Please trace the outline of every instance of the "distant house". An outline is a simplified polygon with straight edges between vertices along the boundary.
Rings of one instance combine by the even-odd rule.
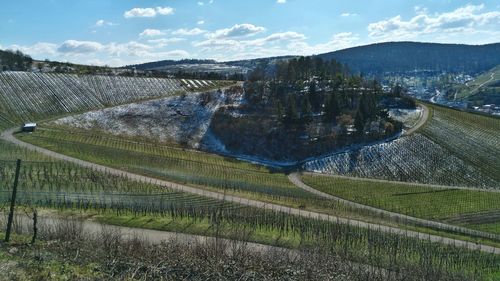
[[[27,123],[23,125],[22,130],[24,132],[34,132],[37,126],[37,124],[35,123]]]

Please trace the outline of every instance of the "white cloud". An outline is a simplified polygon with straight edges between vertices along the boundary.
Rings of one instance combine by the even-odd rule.
[[[158,7],[157,6],[156,11],[159,15],[172,15],[174,13],[174,9],[170,7]]]
[[[280,4],[284,4],[287,3],[287,0],[277,0],[276,3]]]
[[[213,4],[214,2],[214,0],[211,0],[207,2],[202,1],[198,1],[197,4],[200,6],[205,6],[205,4]]]
[[[165,32],[157,29],[145,29],[144,31],[140,33],[140,36],[152,37],[156,36],[160,36],[165,34]]]
[[[152,39],[148,40],[148,43],[155,44],[156,44],[155,47],[160,48],[167,46],[171,44],[181,42],[187,40],[184,38],[177,38],[173,37],[175,38],[168,38]]]
[[[206,22],[204,20],[200,20],[198,21],[197,22],[198,25],[202,25]]]
[[[119,25],[117,24],[103,20],[104,19],[101,19],[97,21],[94,26],[97,27],[108,26],[112,26]]]
[[[292,42],[287,46],[290,52],[297,54],[304,55],[319,54],[329,52],[346,48],[353,47],[359,43],[359,36],[350,32],[342,32],[333,35],[329,41],[322,43],[311,45],[304,41],[300,41]]]
[[[125,12],[124,15],[125,18],[145,17],[149,17],[150,18],[155,17],[158,15],[170,15],[174,13],[174,9],[170,7],[158,7],[154,8],[134,8]]]
[[[241,37],[252,36],[256,34],[260,33],[266,30],[264,27],[258,26],[251,24],[243,23],[245,24],[237,24],[231,27],[232,28],[227,28],[218,30],[213,33],[209,34],[208,35],[209,38],[228,38]]]
[[[172,32],[173,35],[188,36],[193,36],[203,34],[207,32],[206,30],[203,30],[199,28],[188,29],[182,28]]]
[[[248,41],[244,41],[243,43],[247,45],[261,46],[270,43],[279,44],[284,42],[301,41],[307,39],[305,35],[295,32],[289,31],[287,32],[279,33],[275,33],[270,35],[266,37]]]
[[[343,17],[347,17],[358,16],[356,15],[358,14],[354,13],[345,12],[340,15]]]
[[[32,56],[41,55],[53,55],[56,53],[58,45],[56,44],[44,42],[39,42],[29,46],[16,45],[16,44],[8,46],[7,49],[14,50],[18,50],[24,53]],[[1,45],[0,49],[2,49]]]
[[[461,35],[489,31],[493,33],[497,30],[500,23],[500,11],[486,12],[480,12],[484,9],[484,5],[467,5],[452,11],[439,14],[429,14],[426,8],[419,7],[415,7],[416,16],[406,21],[399,15],[392,18],[369,24],[368,26],[369,36],[376,38],[396,38],[401,39],[414,38],[422,35],[435,34],[439,35],[446,34],[456,34]]]
[[[81,53],[79,54],[86,53],[92,53],[103,49],[104,47],[103,45],[97,42],[87,41],[68,40],[64,42],[57,48],[57,52],[64,53],[71,53],[76,54]]]
[[[354,46],[360,43],[358,35],[347,32],[334,34],[327,42],[311,45],[306,41],[307,37],[303,34],[292,31],[275,33],[268,36],[251,40],[246,40],[230,38],[210,38],[204,41],[198,42],[194,42],[193,46],[199,48],[202,53],[209,53],[211,57],[224,61],[236,59],[244,59],[273,56],[286,55],[308,55],[329,52],[345,48]]]
[[[153,47],[150,46],[145,44],[139,43],[135,41],[131,41],[126,43],[120,44],[112,43],[106,46],[106,51],[110,54],[114,56],[120,56],[125,54],[129,56],[140,56],[153,50]]]

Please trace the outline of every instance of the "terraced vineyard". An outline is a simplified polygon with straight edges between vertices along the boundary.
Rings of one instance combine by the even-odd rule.
[[[465,186],[481,188],[500,188],[500,174],[498,168],[500,164],[500,119],[493,118],[432,106],[434,113],[432,119],[421,131],[423,135],[418,134],[393,141],[364,147],[358,150],[335,154],[331,156],[311,161],[303,165],[306,170],[315,172],[351,176],[413,182],[455,186]]]
[[[364,180],[356,180],[326,176],[303,175],[302,180],[308,185],[323,192],[351,201],[398,213],[409,215],[415,217],[459,225],[474,229],[489,231],[495,233],[500,233],[498,221],[500,217],[500,192],[465,190],[451,188],[447,189],[416,185],[402,184],[394,182],[380,182]]]
[[[220,86],[218,82],[211,81],[189,80],[198,87],[189,87],[178,79],[143,78],[110,76],[86,75],[81,76],[70,74],[49,74],[22,72],[0,72],[0,126],[5,127],[29,121],[36,121],[70,113],[83,112],[116,105],[142,100],[174,95],[183,92],[188,89],[201,90]]]
[[[437,106],[433,106],[434,112],[432,120],[423,130],[422,133],[460,159],[478,168],[483,174],[500,182],[500,118],[489,117],[476,114],[470,114],[455,110]]]

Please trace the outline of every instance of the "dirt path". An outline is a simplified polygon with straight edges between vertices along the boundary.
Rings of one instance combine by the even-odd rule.
[[[389,211],[371,206],[358,203],[344,199],[340,197],[334,196],[315,189],[304,183],[300,177],[300,173],[291,173],[288,177],[291,182],[296,186],[309,192],[317,195],[326,199],[333,200],[354,208],[359,209],[367,210],[373,213],[379,214],[392,220],[403,222],[408,222],[417,225],[447,231],[459,233],[483,238],[500,240],[500,236],[490,233],[473,230],[466,228],[433,221],[418,218],[402,214]]]
[[[160,186],[215,199],[223,200],[257,208],[265,209],[308,218],[312,218],[337,223],[346,224],[362,228],[367,228],[378,231],[435,242],[467,248],[473,250],[478,250],[489,253],[500,254],[500,248],[444,237],[436,235],[432,235],[408,230],[350,219],[288,207],[276,204],[262,202],[232,195],[226,195],[221,193],[209,191],[188,186],[144,176],[112,168],[71,157],[30,144],[19,140],[14,137],[13,132],[18,128],[12,128],[1,133],[0,137],[5,140],[34,151],[44,154],[53,158],[70,162],[78,165],[114,175],[123,176],[135,181],[152,183]]]
[[[429,109],[423,104],[419,104],[419,105],[422,109],[422,113],[420,118],[418,122],[412,128],[408,130],[403,133],[403,136],[407,136],[412,134],[421,128],[427,121],[429,117]]]
[[[103,233],[111,233],[115,234],[125,241],[136,239],[152,244],[159,244],[163,242],[174,241],[186,245],[200,244],[217,245],[225,246],[226,250],[244,249],[259,253],[264,253],[274,251],[288,253],[292,258],[298,255],[300,251],[268,245],[222,238],[218,238],[207,236],[189,234],[128,227],[103,224],[93,221],[59,217],[47,215],[38,216],[38,222],[39,232],[42,236],[46,233],[57,230],[58,228],[67,226],[71,228],[81,229],[81,233],[85,236],[94,237],[98,237]],[[16,216],[16,225],[17,229],[26,234],[31,233],[32,221],[28,216],[20,214]]]
[[[303,253],[301,250],[244,241],[206,236],[138,228],[134,228],[104,224],[88,220],[54,216],[48,215],[42,215],[38,217],[39,237],[52,233],[60,228],[67,229],[77,229],[85,237],[100,237],[103,235],[111,235],[116,236],[125,241],[138,240],[142,242],[154,245],[172,242],[187,246],[199,245],[203,245],[224,250],[226,254],[231,255],[247,252],[266,255],[272,254],[279,256],[287,255],[289,259],[294,260],[300,257]],[[16,230],[24,234],[28,235],[32,233],[32,219],[26,215],[17,214],[14,221]],[[372,272],[376,272],[386,275],[398,274],[384,268],[348,261],[346,259],[345,263],[354,268]]]

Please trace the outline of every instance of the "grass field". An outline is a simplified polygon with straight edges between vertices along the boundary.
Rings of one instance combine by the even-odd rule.
[[[438,189],[427,187],[394,183],[386,183],[321,176],[304,175],[302,178],[305,183],[316,189],[348,200],[394,212],[421,218],[453,223],[471,228],[490,231],[496,233],[500,233],[498,221],[495,228],[487,219],[485,214],[500,214],[500,193],[480,191],[462,190],[450,188],[446,189]],[[466,215],[477,215],[476,219],[472,221],[466,221]],[[500,221],[500,215],[496,220]]]

